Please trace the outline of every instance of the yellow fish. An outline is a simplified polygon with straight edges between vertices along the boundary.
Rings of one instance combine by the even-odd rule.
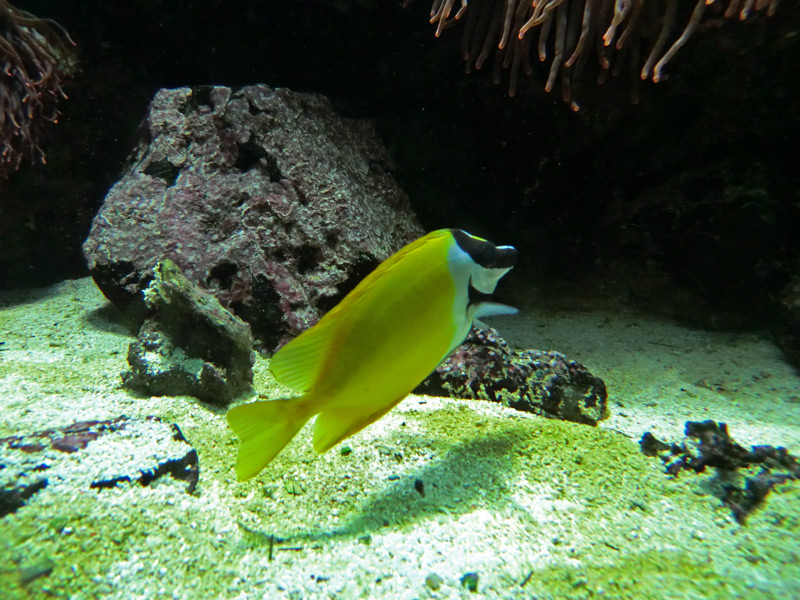
[[[517,251],[511,246],[499,246],[458,229],[444,229],[431,232],[386,259],[319,322],[283,347],[272,358],[269,368],[280,383],[298,393],[299,397],[255,402],[231,408],[226,418],[241,442],[235,471],[242,482],[263,470],[312,416],[318,415],[313,428],[313,447],[320,454],[382,417],[416,387],[466,338],[476,318],[517,312],[513,308],[488,301],[499,279],[513,267]]]

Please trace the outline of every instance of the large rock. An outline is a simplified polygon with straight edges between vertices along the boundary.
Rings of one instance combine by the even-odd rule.
[[[795,366],[800,367],[800,275],[795,275],[778,295],[774,302],[776,306],[772,314],[771,327],[777,343],[785,353],[787,357]]]
[[[190,280],[214,294],[222,304],[250,323],[254,334],[271,348],[313,324],[380,261],[422,233],[405,196],[390,176],[391,162],[370,123],[339,118],[324,97],[259,85],[240,88],[208,87],[159,90],[143,126],[142,139],[127,173],[112,187],[95,219],[83,249],[93,277],[104,294],[117,306],[142,319],[141,293],[151,280],[153,267],[163,259],[173,260]]]

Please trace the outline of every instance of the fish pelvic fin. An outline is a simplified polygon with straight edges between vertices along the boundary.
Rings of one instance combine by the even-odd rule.
[[[518,314],[519,310],[513,307],[493,302],[483,302],[478,305],[473,314],[473,319],[479,319],[487,317],[513,315]]]
[[[275,400],[259,401],[234,407],[227,412],[227,420],[240,442],[236,465],[237,477],[239,481],[247,480],[262,471],[301,429],[311,416],[305,408],[306,404],[301,397]]]

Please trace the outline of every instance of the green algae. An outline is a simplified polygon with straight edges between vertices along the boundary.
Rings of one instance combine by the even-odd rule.
[[[714,473],[667,478],[658,462],[640,454],[636,440],[614,431],[520,414],[488,402],[412,397],[349,443],[350,452],[314,456],[306,428],[261,476],[239,485],[232,471],[238,442],[224,423],[224,412],[189,398],[134,398],[118,386],[128,339],[111,325],[89,329],[77,310],[71,316],[86,344],[50,347],[46,336],[25,337],[26,350],[13,349],[2,358],[17,374],[0,376],[2,411],[18,420],[4,422],[5,431],[28,430],[50,418],[88,418],[95,414],[159,415],[177,423],[200,456],[200,483],[194,496],[185,493],[185,484],[158,483],[149,488],[123,485],[108,490],[44,490],[0,524],[0,586],[4,598],[98,598],[362,597],[523,598],[766,598],[799,595],[800,486],[792,482],[778,487],[742,528],[713,494]],[[268,375],[268,361],[259,358],[255,366],[256,388],[270,398],[289,395]],[[79,287],[85,312],[103,304],[94,289]],[[461,587],[459,577],[476,572],[481,582],[475,594]],[[65,322],[55,301],[48,300],[45,320]],[[18,309],[18,321],[3,322],[13,333],[29,315]],[[442,582],[434,593],[424,581],[433,572]]]
[[[519,585],[525,597],[535,597],[542,600],[569,599],[580,600],[601,597],[613,598],[617,600],[655,600],[667,597],[671,599],[720,598],[729,598],[730,590],[718,572],[709,563],[695,560],[678,552],[652,552],[630,555],[610,564],[592,564],[582,567],[569,567],[559,566],[531,572],[525,586]]]

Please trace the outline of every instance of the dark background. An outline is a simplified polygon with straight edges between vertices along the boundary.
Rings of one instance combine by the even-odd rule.
[[[465,74],[459,51],[461,36],[457,27],[436,38],[428,22],[429,0],[416,0],[406,9],[399,0],[101,1],[60,2],[40,0],[15,4],[41,17],[53,17],[77,43],[79,70],[68,83],[60,121],[45,145],[47,165],[26,166],[0,185],[0,288],[32,287],[89,274],[79,250],[106,192],[122,172],[150,100],[158,88],[214,84],[232,86],[259,83],[324,94],[344,116],[373,119],[396,162],[398,178],[425,228],[456,227],[520,249],[520,263],[505,293],[526,301],[578,305],[603,303],[637,305],[714,327],[758,327],[768,324],[781,291],[800,271],[800,169],[798,162],[800,75],[800,2],[783,2],[772,19],[758,13],[744,22],[733,19],[700,29],[670,63],[668,82],[642,84],[640,104],[632,105],[627,81],[611,81],[599,87],[588,73],[580,93],[582,111],[573,114],[557,95],[543,92],[544,68],[520,82],[516,98],[507,98],[505,83],[493,86],[488,72]]]

